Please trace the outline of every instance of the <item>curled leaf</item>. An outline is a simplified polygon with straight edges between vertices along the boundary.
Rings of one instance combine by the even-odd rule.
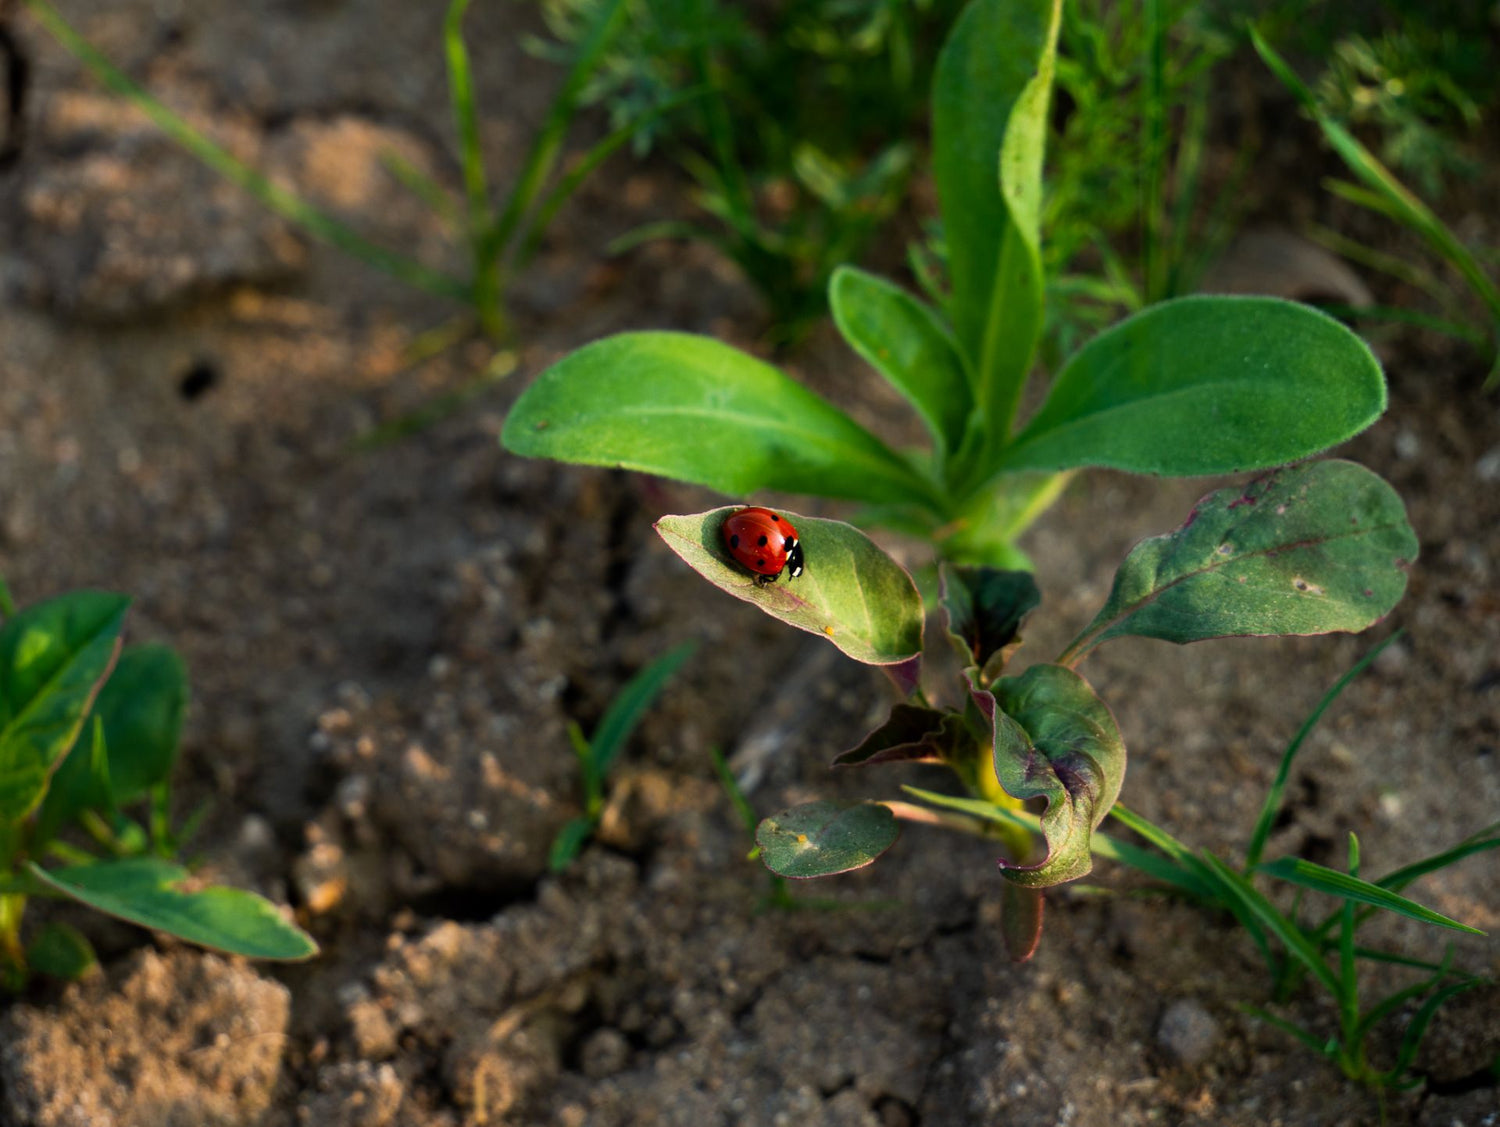
[[[1091,870],[1090,837],[1118,796],[1126,767],[1126,748],[1111,713],[1081,676],[1059,665],[1034,665],[1018,677],[1001,678],[991,691],[972,689],[973,699],[994,722],[994,770],[1002,788],[1015,799],[1045,798],[1048,804],[1040,820],[1047,854],[1035,863],[999,862],[1008,880],[1031,887],[1044,887],[1083,877]]]
[[[833,766],[860,766],[883,763],[907,762],[938,763],[956,759],[974,740],[959,714],[898,702],[885,722],[872,732],[855,748],[842,752],[833,761]]]

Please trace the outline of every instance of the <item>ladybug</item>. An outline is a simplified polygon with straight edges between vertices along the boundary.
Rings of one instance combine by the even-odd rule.
[[[722,536],[731,556],[742,566],[752,573],[758,586],[764,586],[775,581],[785,569],[793,579],[803,573],[804,555],[796,530],[787,518],[761,507],[744,507],[730,514],[722,523]]]

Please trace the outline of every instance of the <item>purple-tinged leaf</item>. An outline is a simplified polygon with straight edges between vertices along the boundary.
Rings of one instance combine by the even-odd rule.
[[[771,871],[786,878],[803,879],[839,874],[866,866],[892,846],[899,836],[899,826],[890,808],[877,803],[820,801],[798,806],[762,820],[755,834],[762,860]]]
[[[835,767],[860,766],[883,763],[909,762],[936,763],[955,760],[976,742],[959,714],[902,703],[894,705],[888,719],[854,748],[840,753],[832,762]]]
[[[1095,619],[1058,660],[1071,667],[1101,641],[1126,634],[1182,643],[1225,636],[1299,635],[1362,631],[1385,616],[1405,592],[1408,567],[1418,554],[1418,540],[1408,524],[1403,503],[1391,486],[1371,471],[1348,461],[1330,460],[1280,469],[1241,486],[1220,490],[1201,500],[1181,529],[1138,543],[1117,572],[1109,600]]]
[[[923,620],[921,598],[909,574],[862,532],[843,522],[787,514],[797,530],[805,556],[805,571],[795,580],[784,574],[777,582],[762,586],[730,557],[719,533],[722,523],[739,506],[727,506],[698,514],[662,517],[654,526],[668,546],[704,578],[728,593],[797,628],[825,637],[848,656],[865,664],[891,666],[920,660]]]
[[[1003,873],[1010,881],[1031,887],[1044,887],[1083,877],[1091,870],[1090,841],[1093,830],[1099,825],[1118,796],[1126,767],[1126,749],[1112,715],[1083,678],[1065,667],[1042,664],[1027,669],[1021,676],[1000,679],[991,692],[974,688],[970,694],[994,725],[994,766],[1001,788],[1016,799],[1046,798],[1047,806],[1040,819],[1047,852],[1038,862],[1025,863],[1000,860]]]
[[[966,667],[977,669],[979,685],[988,685],[1000,674],[1009,658],[1020,645],[1019,630],[1023,618],[1040,603],[1040,594],[1033,576],[1028,571],[1009,571],[986,567],[955,566],[945,563],[939,567],[941,599],[948,636]]]
[[[1003,886],[1001,904],[1001,922],[1003,939],[1012,961],[1022,963],[1030,960],[1039,945],[1043,925],[1044,903],[1042,890],[1007,881]]]

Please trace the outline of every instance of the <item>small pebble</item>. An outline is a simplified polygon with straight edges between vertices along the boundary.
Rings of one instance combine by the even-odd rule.
[[[1159,1023],[1156,1034],[1157,1043],[1176,1064],[1191,1067],[1201,1063],[1211,1054],[1220,1037],[1219,1024],[1202,1004],[1192,999],[1180,999],[1168,1006]]]

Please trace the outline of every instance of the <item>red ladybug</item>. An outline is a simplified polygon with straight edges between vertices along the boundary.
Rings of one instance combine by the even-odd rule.
[[[804,555],[796,530],[787,518],[762,507],[747,507],[734,511],[722,523],[722,536],[731,556],[741,565],[755,575],[756,584],[762,586],[773,582],[787,569],[791,578],[801,576],[804,565]]]

